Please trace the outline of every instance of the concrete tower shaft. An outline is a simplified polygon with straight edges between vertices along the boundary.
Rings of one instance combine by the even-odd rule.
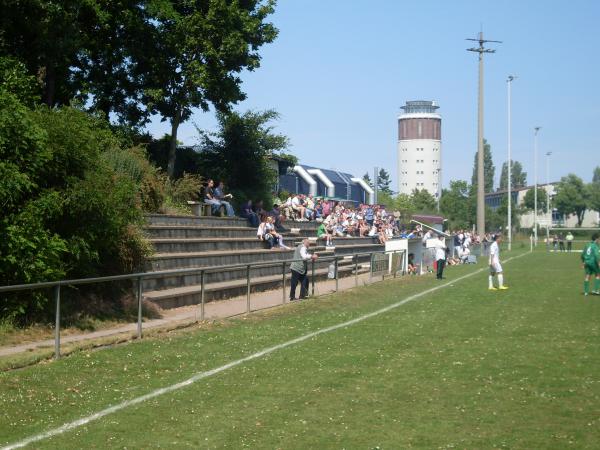
[[[441,190],[441,117],[436,111],[439,107],[432,101],[408,101],[403,108],[404,112],[398,117],[398,189],[399,193],[411,194],[414,189],[425,189],[433,195],[437,197]]]

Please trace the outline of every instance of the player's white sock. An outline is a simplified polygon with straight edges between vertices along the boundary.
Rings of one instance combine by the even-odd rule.
[[[502,287],[503,285],[503,276],[502,274],[498,274],[498,281],[499,287]]]
[[[494,287],[493,282],[493,276],[491,275],[489,275],[489,287],[490,289]]]

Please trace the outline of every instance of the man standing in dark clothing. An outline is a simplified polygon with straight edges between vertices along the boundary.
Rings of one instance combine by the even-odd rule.
[[[290,301],[296,300],[295,295],[298,282],[300,282],[300,299],[306,298],[308,291],[308,279],[307,275],[308,267],[308,261],[313,261],[317,259],[317,255],[308,254],[309,240],[305,239],[296,247],[291,265],[291,276]]]
[[[436,278],[440,280],[443,279],[443,271],[445,266],[446,260],[446,246],[442,240],[442,236],[440,234],[437,239],[434,243],[435,253],[435,257],[437,269]]]

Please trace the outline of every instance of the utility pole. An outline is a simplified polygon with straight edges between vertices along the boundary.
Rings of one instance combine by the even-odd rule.
[[[510,251],[512,248],[512,186],[511,171],[512,167],[511,150],[511,88],[512,82],[516,77],[512,75],[509,75],[507,80],[508,92],[508,161],[507,165],[508,179],[508,217],[507,221],[508,233],[508,250]]]
[[[467,51],[475,52],[479,54],[478,58],[479,64],[479,78],[478,101],[478,147],[477,194],[477,231],[480,236],[485,235],[485,202],[484,198],[485,192],[484,167],[484,148],[483,141],[484,137],[483,120],[483,88],[484,84],[483,73],[483,53],[494,53],[496,50],[484,48],[484,44],[489,42],[500,43],[502,41],[485,40],[481,30],[477,39],[472,39],[468,38],[469,41],[474,41],[479,43],[479,47],[469,48]]]
[[[552,227],[552,217],[550,205],[550,184],[549,180],[550,166],[550,157],[553,153],[549,151],[550,152],[546,152],[546,190],[547,198],[546,213],[548,217],[548,227]]]
[[[538,143],[538,133],[541,128],[539,126],[534,128],[534,243],[537,247],[538,235],[538,194],[538,178],[537,157],[538,149],[537,151]]]

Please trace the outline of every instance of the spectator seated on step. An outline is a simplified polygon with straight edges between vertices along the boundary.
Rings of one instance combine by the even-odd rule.
[[[280,207],[278,203],[274,203],[273,208],[269,211],[268,212],[268,217],[272,217],[275,228],[278,232],[281,232],[288,231],[283,227],[282,222],[285,218],[281,211]]]
[[[253,209],[252,201],[249,200],[243,204],[240,209],[240,217],[247,219],[249,223],[252,227],[258,227],[260,222],[260,221]]]
[[[217,215],[221,206],[221,202],[215,197],[214,190],[214,181],[211,179],[209,179],[206,186],[204,190],[204,196],[203,201],[206,203],[211,205],[211,211],[213,215]]]
[[[325,240],[326,244],[325,243],[326,247],[329,247],[333,245],[332,242],[332,237],[331,228],[327,228],[329,227],[323,222],[321,222],[317,230],[317,238],[323,240]]]
[[[272,217],[268,216],[266,220],[264,228],[266,232],[264,237],[265,241],[269,244],[269,248],[275,248],[290,249],[285,245],[283,241],[283,236],[276,231],[273,219]]]
[[[260,221],[261,221],[268,216],[267,212],[264,208],[264,204],[262,200],[259,200],[254,203],[253,211],[254,210]]]
[[[407,273],[410,275],[417,275],[417,266],[415,265],[414,258],[414,253],[409,253],[408,256],[408,262]]]
[[[231,204],[228,200],[229,200],[233,197],[232,194],[225,194],[224,189],[225,189],[223,181],[220,181],[216,187],[213,192],[214,198],[218,200],[225,208],[228,217],[234,217],[234,210]]]
[[[315,218],[315,207],[316,205],[312,195],[308,195],[310,196],[303,198],[305,209],[305,218],[308,220],[314,220]]]
[[[300,221],[305,220],[306,208],[305,208],[303,199],[301,194],[292,197],[291,204],[291,208],[295,215],[294,219]]]
[[[280,203],[280,210],[282,215],[288,220],[292,220],[294,216],[294,212],[292,208],[292,197],[290,194],[284,202]]]

